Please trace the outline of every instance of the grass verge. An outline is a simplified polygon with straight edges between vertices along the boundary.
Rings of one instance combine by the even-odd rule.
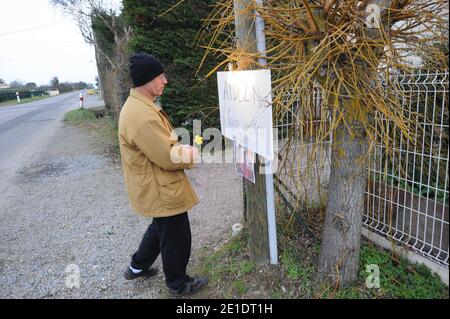
[[[17,105],[21,105],[40,100],[45,99],[50,97],[49,95],[45,95],[43,96],[38,96],[31,98],[32,97],[28,98],[21,99],[21,103],[17,103],[17,100],[12,100],[1,102],[0,103],[0,107],[3,107]]]
[[[82,108],[78,108],[80,109],[72,110],[65,114],[64,121],[73,124],[86,124],[92,121],[93,121],[97,120],[96,116],[91,112],[89,110]]]
[[[86,109],[79,108],[65,114],[64,121],[68,124],[83,127],[93,132],[93,133],[101,142],[104,146],[105,153],[111,158],[116,160],[120,157],[120,153],[118,137],[118,126],[117,119],[107,116],[96,117],[96,114]]]
[[[206,291],[202,292],[201,298],[271,298],[294,299],[301,298],[354,299],[449,299],[448,287],[441,281],[437,275],[433,274],[424,265],[412,264],[388,251],[382,249],[367,241],[362,243],[358,280],[352,287],[344,288],[333,287],[316,284],[316,264],[320,250],[320,246],[318,242],[308,238],[303,234],[296,235],[283,231],[283,227],[279,224],[279,264],[274,266],[254,264],[251,260],[247,242],[246,230],[241,236],[233,238],[213,253],[206,248],[201,254],[198,271],[210,277],[210,283]],[[374,274],[374,265],[379,272],[379,284],[370,276]]]

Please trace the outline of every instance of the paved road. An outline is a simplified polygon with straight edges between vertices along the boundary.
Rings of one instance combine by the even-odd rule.
[[[21,105],[17,105],[4,107],[0,107],[0,194],[7,187],[9,179],[15,174],[15,172],[27,162],[31,160],[36,153],[54,132],[56,128],[60,125],[65,113],[75,108],[79,107],[79,92],[75,92]],[[87,102],[91,104],[99,99],[97,96],[87,96]]]

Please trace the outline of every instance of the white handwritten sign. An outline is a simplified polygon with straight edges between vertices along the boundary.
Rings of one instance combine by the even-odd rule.
[[[218,83],[221,125],[222,134],[226,137],[268,159],[273,160],[273,138],[272,115],[271,76],[270,70],[255,70],[251,71],[218,72]]]

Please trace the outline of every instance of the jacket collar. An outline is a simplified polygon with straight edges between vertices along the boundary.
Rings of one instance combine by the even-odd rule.
[[[161,110],[161,107],[159,106],[146,96],[138,92],[136,89],[132,88],[130,91],[130,96],[132,96],[142,101],[153,108],[154,109],[158,112],[162,111]]]

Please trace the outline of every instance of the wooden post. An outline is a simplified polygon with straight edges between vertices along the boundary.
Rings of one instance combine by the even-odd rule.
[[[245,179],[246,188],[247,192],[246,197],[247,205],[247,221],[249,236],[249,246],[252,258],[254,262],[262,264],[269,264],[270,260],[268,223],[267,216],[266,187],[265,175],[258,172],[261,159],[259,155],[255,155],[255,184],[254,184]]]
[[[249,234],[249,245],[251,256],[254,262],[262,264],[268,264],[270,260],[268,223],[267,216],[266,189],[265,178],[265,174],[259,174],[259,168],[261,160],[259,155],[255,154],[255,184],[244,179],[245,188],[247,192],[244,197],[246,210],[246,218]],[[236,42],[237,48],[249,53],[257,53],[257,46],[255,24],[255,16],[253,11],[248,11],[248,14],[242,14],[254,2],[251,0],[234,0],[234,5],[236,32]],[[238,62],[238,68],[241,70],[256,68],[255,60],[244,59]]]

